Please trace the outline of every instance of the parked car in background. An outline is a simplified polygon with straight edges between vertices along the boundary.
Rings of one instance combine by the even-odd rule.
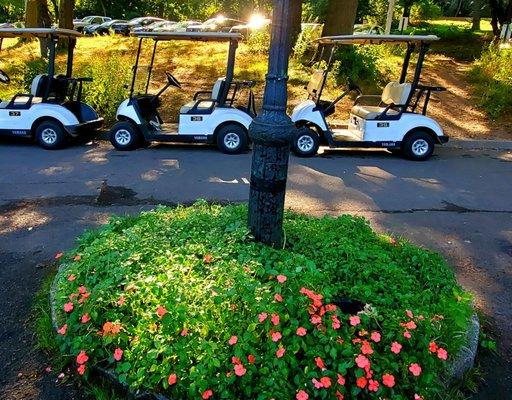
[[[247,24],[247,22],[239,20],[224,17],[221,15],[214,18],[208,20],[201,24],[196,25],[192,25],[187,28],[187,32],[229,32],[234,26]]]
[[[178,22],[172,21],[162,20],[164,21],[158,21],[148,25],[138,27],[132,30],[134,32],[152,32],[161,27],[165,27],[166,28],[162,30],[164,31],[168,31],[171,27],[177,23]]]
[[[127,23],[128,21],[116,19],[115,20],[111,20],[103,23],[104,24],[99,24],[89,25],[88,27],[84,28],[84,33],[90,35],[96,34],[101,35],[107,34],[113,31],[112,26],[117,23]]]
[[[110,17],[98,16],[87,16],[81,20],[73,22],[74,29],[80,32],[82,32],[87,26],[92,25],[98,25],[111,20],[111,18]]]
[[[380,35],[384,34],[385,30],[381,26],[377,25],[363,24],[356,24],[354,27],[354,34],[365,34]]]
[[[263,30],[271,25],[271,20],[260,15],[256,14],[250,18],[248,23],[244,24],[234,25],[230,30],[231,33],[239,33],[243,36],[246,37],[253,32],[259,31]]]
[[[178,22],[171,27],[164,26],[164,27],[157,28],[154,30],[155,32],[160,31],[184,32],[186,32],[189,26],[201,25],[201,22],[192,20],[188,20],[186,21],[182,21]]]
[[[155,17],[138,17],[124,23],[117,23],[112,25],[112,29],[113,29],[115,33],[126,35],[129,35],[134,29],[152,24],[161,21],[165,21],[164,19]]]

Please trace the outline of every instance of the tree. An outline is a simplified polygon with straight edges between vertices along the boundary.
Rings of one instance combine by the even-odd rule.
[[[289,41],[291,48],[293,48],[298,38],[302,28],[301,26],[302,18],[302,6],[303,0],[293,0],[291,3],[291,7],[289,15],[290,21],[290,41]]]
[[[75,4],[75,0],[61,0],[58,9],[58,15],[59,27],[67,29],[73,29],[74,8]]]
[[[25,27],[51,27],[52,21],[48,6],[47,0],[26,0],[25,7]],[[42,57],[46,57],[48,53],[48,46],[47,39],[40,39],[40,49]]]
[[[489,0],[489,3],[491,11],[491,25],[495,36],[499,38],[503,25],[512,23],[512,0]]]
[[[358,0],[329,0],[327,10],[325,24],[323,29],[322,36],[327,36],[348,34],[352,35],[356,17],[358,4]]]

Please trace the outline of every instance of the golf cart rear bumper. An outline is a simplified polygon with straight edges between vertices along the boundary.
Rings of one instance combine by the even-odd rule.
[[[438,138],[441,144],[443,144],[448,143],[449,139],[449,136],[444,135],[442,136],[438,136]]]
[[[66,127],[67,132],[72,136],[79,136],[80,134],[87,133],[89,132],[98,130],[103,125],[104,119],[102,118],[98,118],[98,119],[75,125],[67,126]]]

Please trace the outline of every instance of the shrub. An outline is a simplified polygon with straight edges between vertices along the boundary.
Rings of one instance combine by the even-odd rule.
[[[483,53],[480,59],[475,62],[469,73],[469,77],[473,85],[475,95],[479,104],[494,118],[512,114],[512,49],[499,49],[495,47],[490,47],[489,50]]]
[[[435,19],[440,17],[443,15],[441,7],[432,0],[421,0],[421,1],[414,3],[411,8],[410,15],[410,20],[418,22],[430,19]]]
[[[250,32],[247,39],[247,44],[249,48],[252,53],[262,54],[266,54],[268,52],[270,44],[270,29],[259,29]]]
[[[310,61],[314,55],[317,44],[314,43],[314,40],[321,37],[322,29],[322,25],[318,24],[319,25],[315,25],[305,26],[301,31],[298,37],[295,45],[293,50],[294,58],[300,62],[304,64]]]
[[[76,357],[78,373],[88,375],[92,363],[111,369],[133,388],[148,389],[179,399],[192,398],[253,399],[292,399],[347,397],[410,399],[416,394],[430,398],[443,392],[441,378],[446,357],[451,357],[459,349],[471,310],[468,297],[457,285],[452,272],[438,255],[373,232],[364,219],[347,216],[317,219],[287,212],[285,219],[287,247],[278,251],[253,241],[246,227],[247,206],[211,206],[201,202],[189,208],[162,208],[130,218],[114,218],[102,230],[90,232],[81,237],[75,250],[61,258],[62,266],[56,281],[55,300],[62,352]]]

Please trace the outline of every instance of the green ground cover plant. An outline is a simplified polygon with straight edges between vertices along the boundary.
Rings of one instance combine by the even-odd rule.
[[[135,389],[156,391],[171,398],[236,399],[380,399],[443,399],[445,366],[464,342],[464,333],[472,310],[470,297],[457,286],[453,273],[440,256],[403,241],[374,233],[364,219],[349,216],[313,218],[288,212],[285,218],[286,246],[282,249],[272,249],[255,242],[246,227],[247,206],[220,206],[199,202],[191,207],[159,208],[136,217],[114,218],[104,228],[83,234],[73,252],[56,255],[61,266],[54,285],[54,305],[61,353],[72,357],[77,374],[87,377],[94,365],[113,370],[120,380]]]
[[[470,70],[469,77],[473,85],[475,96],[478,102],[487,112],[493,118],[497,118],[501,116],[512,116],[512,49],[500,49],[494,46],[490,46],[475,63]]]

